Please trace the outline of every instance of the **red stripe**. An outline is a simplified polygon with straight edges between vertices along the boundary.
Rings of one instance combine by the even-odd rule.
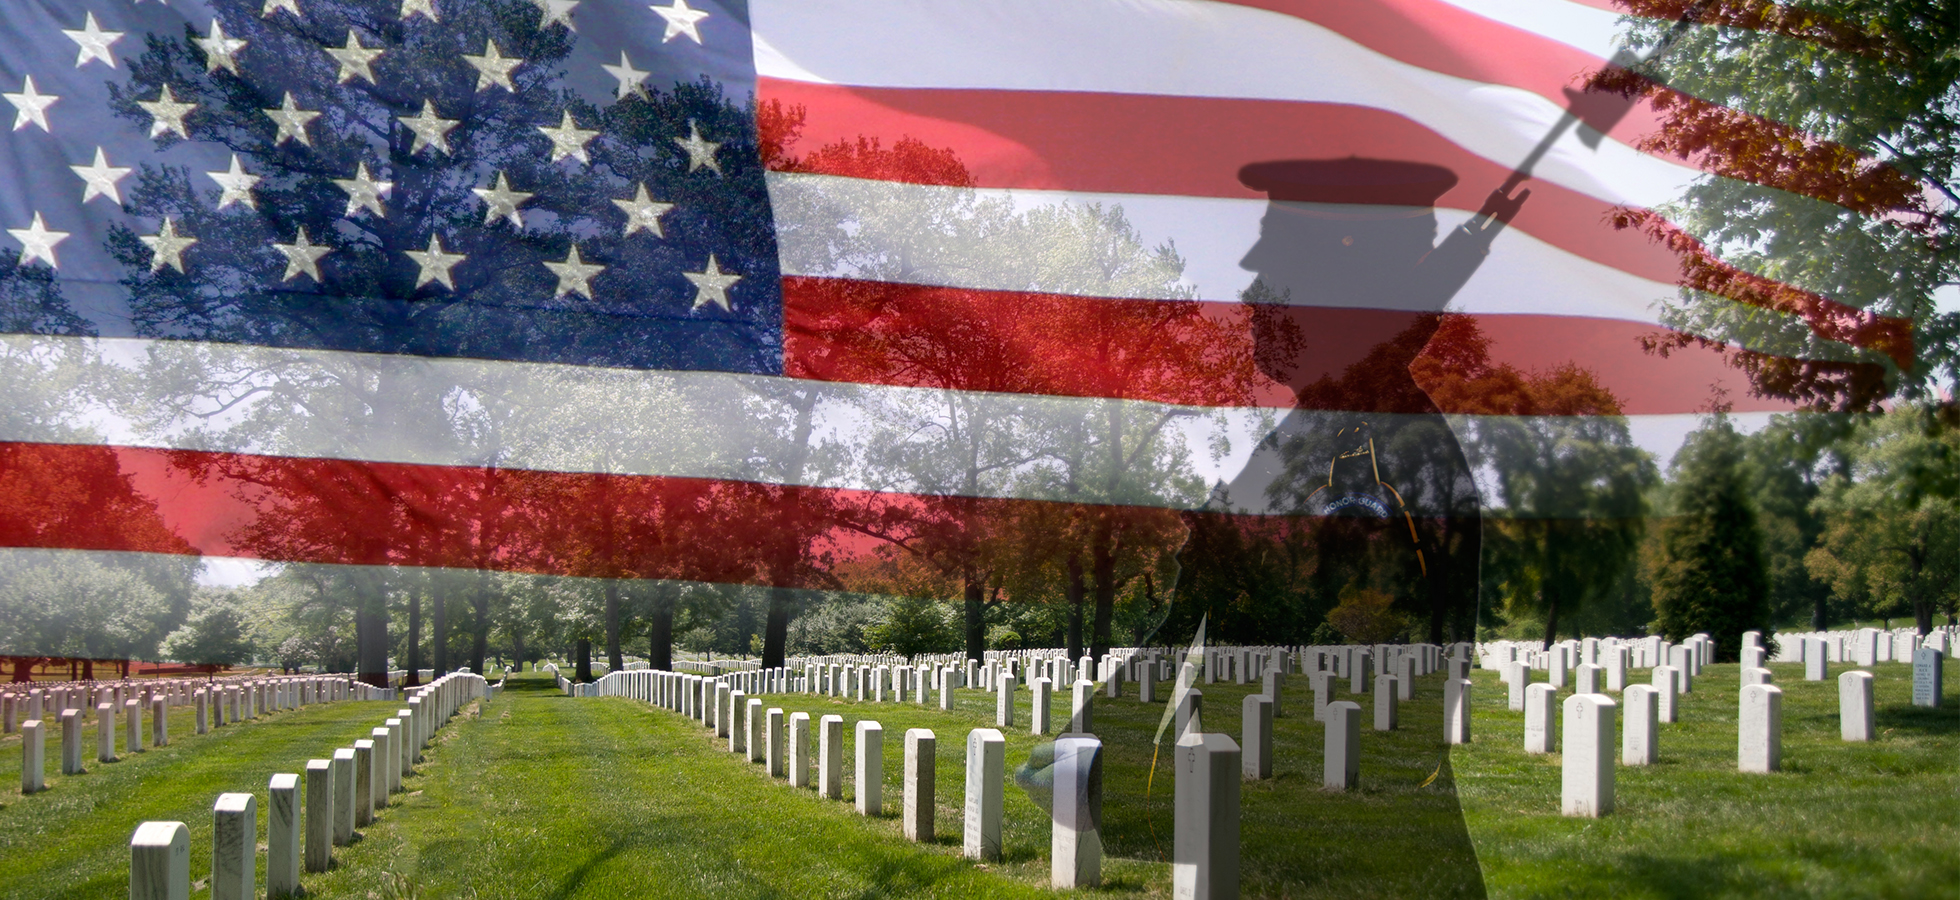
[[[840,279],[785,277],[785,375],[814,380],[1060,396],[1114,398],[1199,406],[1251,406],[1293,407],[1293,390],[1258,369],[1250,306],[1237,303],[1127,300],[918,286]],[[1487,364],[1538,373],[1577,366],[1616,397],[1624,414],[1690,413],[1705,410],[1724,390],[1737,411],[1783,411],[1795,408],[1793,401],[1753,395],[1747,375],[1733,366],[1720,347],[1706,347],[1656,326],[1618,320],[1519,314],[1470,315],[1489,344]],[[1321,368],[1289,379],[1304,389],[1331,368],[1335,375],[1373,350],[1414,354],[1425,338],[1416,334],[1414,349],[1392,350],[1399,338],[1434,318],[1388,311],[1294,307],[1260,307],[1280,313],[1308,342],[1295,357],[1313,360]],[[1357,398],[1311,405],[1367,411],[1412,412],[1410,397],[1390,392]],[[1814,371],[1843,369],[1866,381],[1877,376],[1876,368],[1785,361]],[[1452,401],[1446,413],[1498,412],[1475,396]],[[1654,340],[1683,345],[1662,357],[1645,349]]]
[[[861,172],[848,154],[807,153],[800,161],[775,163],[775,168],[921,184],[1259,199],[1236,178],[1242,165],[1266,160],[1354,155],[1424,162],[1453,170],[1459,182],[1437,202],[1440,207],[1475,211],[1510,172],[1402,116],[1368,107],[1234,99],[1068,93],[856,88],[766,79],[759,81],[759,98],[806,110],[798,147],[821,148],[873,135],[894,143],[905,137],[950,150],[964,168],[941,166]],[[1881,350],[1908,366],[1912,363],[1910,321],[1878,317],[1807,292],[1744,274],[1713,257],[1697,240],[1655,217],[1643,217],[1639,227],[1613,227],[1641,215],[1550,182],[1533,181],[1529,198],[1512,224],[1542,241],[1583,258],[1658,282],[1679,284],[1690,271],[1695,286],[1736,301],[1797,315],[1821,338]]]
[[[301,563],[444,567],[605,578],[661,578],[787,586],[828,586],[803,563],[821,553],[843,567],[897,538],[949,540],[949,529],[978,535],[1023,519],[1057,523],[1082,514],[1176,521],[1178,510],[994,499],[948,498],[696,479],[500,470],[102,446],[0,443],[0,546],[224,556]],[[85,485],[126,513],[112,521],[75,486]]]

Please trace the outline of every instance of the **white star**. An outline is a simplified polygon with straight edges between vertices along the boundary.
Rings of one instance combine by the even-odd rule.
[[[484,224],[489,224],[500,218],[507,218],[514,227],[521,229],[523,225],[521,214],[518,207],[532,196],[532,193],[514,191],[510,189],[505,174],[499,171],[494,188],[474,188],[473,191],[487,206]]]
[[[411,155],[421,152],[424,148],[433,145],[445,154],[452,153],[446,135],[459,124],[459,120],[449,120],[441,118],[437,115],[430,100],[426,99],[420,115],[412,117],[403,116],[397,118],[416,135],[411,150]]]
[[[712,302],[720,306],[726,311],[733,311],[726,291],[743,277],[720,270],[715,256],[711,254],[705,271],[700,273],[682,272],[683,276],[695,285],[697,289],[693,308],[698,309]]]
[[[481,91],[493,85],[500,86],[509,91],[515,93],[516,89],[511,79],[511,74],[515,67],[523,63],[522,59],[504,57],[493,40],[487,40],[484,54],[480,56],[463,55],[464,59],[479,72],[476,90]]]
[[[689,155],[689,173],[693,172],[705,166],[718,174],[723,174],[715,157],[720,144],[703,140],[694,121],[690,119],[690,136],[685,139],[674,139]]]
[[[424,251],[404,251],[420,268],[416,285],[418,289],[431,282],[438,282],[453,292],[455,287],[449,270],[466,258],[464,254],[445,253],[438,236],[432,233],[428,249]]]
[[[92,13],[88,12],[83,30],[63,30],[63,33],[79,46],[76,67],[80,68],[92,60],[99,60],[113,69],[117,65],[111,49],[112,45],[124,36],[124,32],[110,32],[101,30]]]
[[[8,233],[23,245],[18,264],[24,266],[37,259],[43,260],[52,268],[58,268],[54,247],[68,237],[70,233],[47,230],[41,215],[37,210],[31,227],[24,229],[8,229]]]
[[[82,200],[84,204],[98,196],[108,197],[117,204],[121,204],[118,182],[134,170],[129,167],[113,167],[108,164],[104,150],[99,145],[96,150],[93,164],[88,166],[70,166],[71,170],[85,181],[86,185],[84,196]]]
[[[60,98],[55,95],[45,95],[38,92],[31,75],[26,75],[22,92],[0,94],[17,108],[17,115],[12,129],[18,131],[30,122],[37,125],[45,132],[52,132],[44,111]]]
[[[315,245],[310,242],[304,226],[299,226],[296,241],[291,244],[274,243],[273,247],[286,257],[287,265],[282,281],[289,281],[304,273],[317,283],[323,280],[318,263],[321,258],[333,252],[332,248],[325,245]]]
[[[350,218],[363,208],[370,210],[377,218],[385,218],[385,212],[380,200],[392,192],[393,182],[378,182],[371,179],[364,161],[358,164],[356,177],[352,179],[334,179],[334,183],[349,195],[348,201],[344,215]]]
[[[234,54],[243,49],[247,44],[246,40],[229,38],[224,32],[220,20],[213,18],[208,38],[194,39],[206,54],[207,72],[213,72],[222,67],[236,76],[239,72]]]
[[[643,229],[651,231],[657,238],[665,238],[659,218],[675,205],[651,200],[644,183],[639,183],[634,199],[627,200],[612,200],[616,205],[628,214],[623,236],[629,236]]]
[[[622,100],[630,95],[644,93],[643,83],[649,72],[636,69],[629,60],[626,51],[621,50],[619,66],[602,64],[602,68],[619,81],[615,98]]]
[[[538,130],[544,133],[552,141],[552,163],[570,157],[574,158],[588,165],[590,161],[584,145],[598,135],[600,131],[579,129],[569,110],[564,110],[559,128],[539,126]]]
[[[304,18],[298,5],[298,0],[265,0],[262,6],[262,17],[271,17],[273,13],[281,9],[287,10],[295,18]]]
[[[188,139],[184,118],[198,106],[194,103],[184,103],[176,101],[170,86],[165,84],[161,86],[159,99],[155,101],[137,101],[137,105],[153,115],[150,137],[156,138],[173,131],[183,138]]]
[[[234,203],[242,203],[249,208],[256,210],[256,200],[251,191],[262,178],[243,172],[238,155],[234,153],[231,158],[229,170],[225,172],[207,172],[207,176],[219,184],[222,190],[217,209],[222,210]]]
[[[275,145],[282,145],[290,139],[296,139],[303,145],[311,147],[310,137],[306,129],[310,122],[320,116],[321,112],[301,110],[297,107],[291,93],[286,91],[281,108],[262,110],[265,114],[275,122],[278,128]]]
[[[173,219],[166,217],[157,236],[140,236],[140,240],[152,249],[151,272],[160,271],[166,264],[181,273],[185,271],[182,255],[185,250],[198,242],[197,238],[177,233]]]
[[[568,30],[576,31],[576,27],[570,18],[572,13],[581,0],[532,0],[541,11],[540,30],[548,27],[553,24],[563,24]]]
[[[355,31],[349,28],[347,43],[341,48],[325,47],[325,51],[339,62],[339,71],[337,83],[346,83],[355,77],[365,78],[371,84],[376,83],[371,67],[372,62],[384,52],[382,48],[366,48],[361,45]]]
[[[567,259],[562,262],[544,261],[543,265],[554,273],[558,280],[554,299],[576,293],[589,300],[593,298],[590,281],[605,270],[607,266],[586,263],[582,260],[578,246],[575,242],[571,247]]]
[[[412,16],[418,14],[426,16],[431,22],[440,22],[439,16],[433,0],[402,0],[398,18],[405,21]]]
[[[666,22],[663,44],[684,33],[698,45],[703,42],[698,29],[698,23],[709,16],[708,12],[689,8],[685,0],[674,0],[673,5],[669,7],[652,6],[648,7],[663,18]]]

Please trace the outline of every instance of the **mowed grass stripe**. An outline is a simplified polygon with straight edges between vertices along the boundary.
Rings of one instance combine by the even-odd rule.
[[[757,768],[712,746],[707,730],[671,713],[619,698],[576,700],[560,696],[546,679],[521,678],[475,720],[447,734],[412,795],[343,854],[340,868],[308,885],[328,896],[387,896],[396,877],[426,897],[622,898],[697,897],[893,897],[1054,896],[962,862],[949,853],[913,847],[898,838],[896,818],[859,818],[848,803],[836,803],[764,776]],[[888,734],[887,771],[903,759]]]
[[[195,735],[194,706],[177,707],[169,714],[171,744],[132,755],[123,748],[118,727],[118,762],[96,762],[96,730],[92,717],[83,734],[85,775],[61,776],[59,715],[49,717],[46,750],[49,790],[27,797],[18,793],[22,748],[18,733],[0,743],[0,772],[5,778],[0,796],[0,896],[27,898],[97,898],[126,895],[128,888],[128,841],[139,822],[153,820],[183,821],[190,828],[192,880],[209,877],[212,805],[221,793],[248,792],[258,796],[260,841],[264,841],[268,781],[275,772],[303,772],[307,759],[330,758],[334,750],[365,738],[401,705],[391,701],[346,701],[281,712]],[[146,713],[141,726],[147,741],[150,724]]]

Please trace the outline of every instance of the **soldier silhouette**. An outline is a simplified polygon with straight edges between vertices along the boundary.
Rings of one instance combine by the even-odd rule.
[[[1481,523],[1478,499],[1468,460],[1445,418],[1415,380],[1409,366],[1425,349],[1450,301],[1484,261],[1492,241],[1531,193],[1494,190],[1478,213],[1439,242],[1434,202],[1458,182],[1453,171],[1415,162],[1350,157],[1256,163],[1240,170],[1240,181],[1270,197],[1260,239],[1240,263],[1258,276],[1245,298],[1253,304],[1257,360],[1264,374],[1292,388],[1299,405],[1263,440],[1244,469],[1214,495],[1214,504],[1230,509],[1337,519],[1321,551],[1357,557],[1346,561],[1362,586],[1384,589],[1427,617],[1429,640],[1442,642],[1444,622],[1476,598]]]

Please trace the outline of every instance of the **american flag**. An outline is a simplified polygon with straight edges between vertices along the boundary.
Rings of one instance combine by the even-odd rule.
[[[1666,222],[1664,210],[1695,179],[1744,176],[1657,148],[1653,106],[1584,89],[1618,48],[1620,13],[1596,0],[670,0],[14,0],[1,15],[0,91],[17,115],[0,142],[5,295],[7,546],[815,587],[881,546],[935,546],[942,559],[980,552],[994,522],[1121,508],[1137,541],[1177,544],[1157,513],[1298,514],[1329,498],[1283,487],[1300,434],[1343,435],[1310,465],[1325,468],[1360,424],[1389,435],[1397,421],[1546,411],[1670,417],[1706,409],[1789,410],[1792,401],[1756,392],[1732,355],[1828,362],[1869,381],[1873,354],[1906,358],[1905,326],[1739,269]],[[1585,371],[1611,402],[1573,410],[1504,409],[1447,389],[1454,371],[1406,372],[1438,333],[1477,349],[1479,370]],[[1664,312],[1686,281],[1684,259],[1720,275],[1691,286],[1774,321],[1760,347],[1684,330]],[[1328,508],[1447,518],[1464,512],[1461,452],[1434,486]],[[1828,173],[1772,186],[1834,203]],[[1517,168],[1549,134],[1556,136],[1524,180]]]

